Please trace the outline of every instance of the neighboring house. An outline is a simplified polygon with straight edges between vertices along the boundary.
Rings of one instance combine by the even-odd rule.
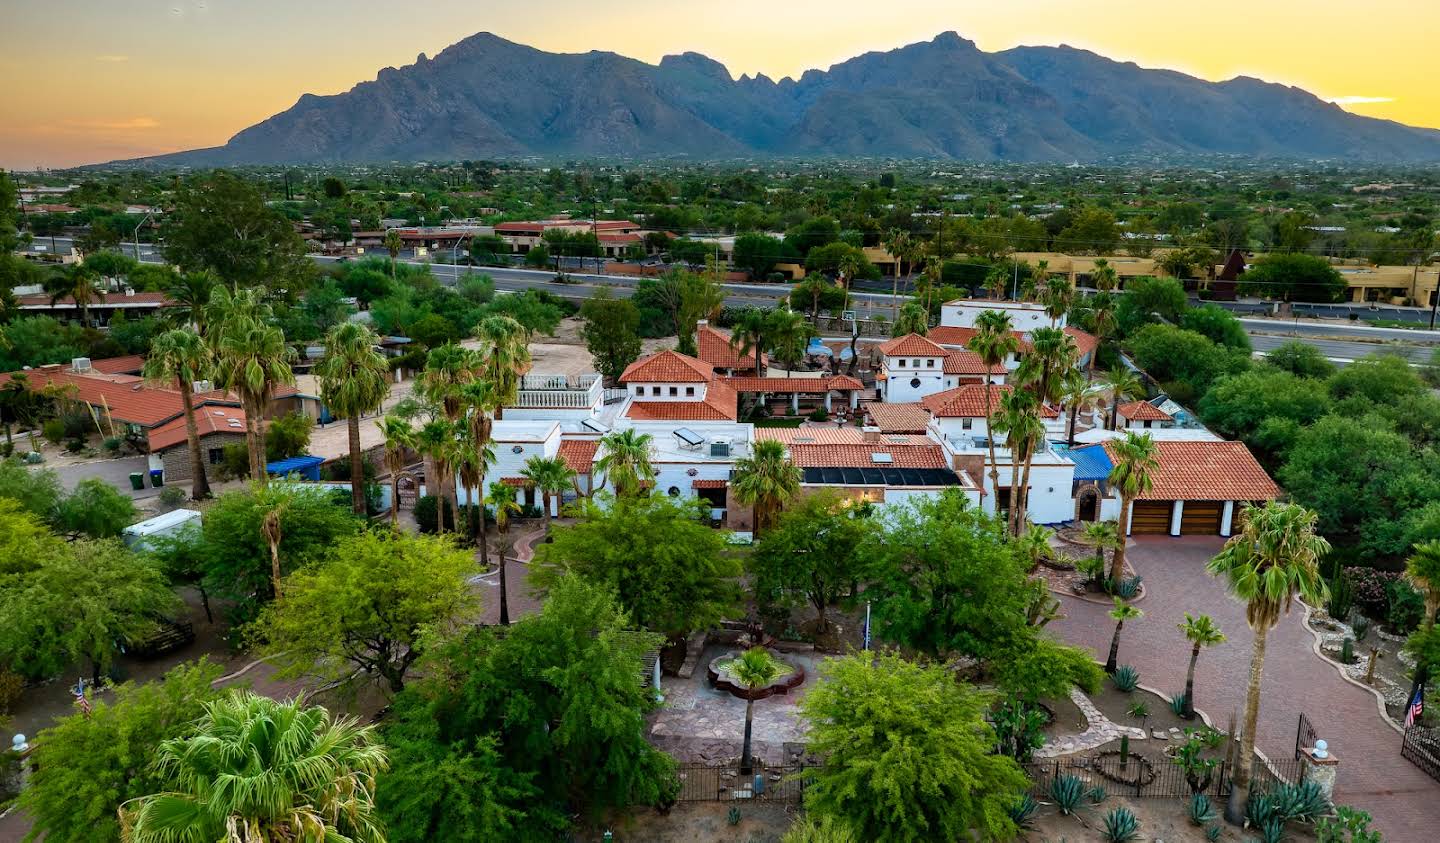
[[[847,497],[879,504],[901,503],[916,496],[934,495],[950,488],[958,488],[974,503],[979,503],[979,491],[971,477],[951,466],[943,448],[934,440],[922,435],[887,435],[850,428],[785,429],[771,428],[756,431],[757,439],[771,439],[785,444],[789,458],[802,471],[802,490],[836,489]]]
[[[127,319],[138,319],[158,314],[162,309],[175,306],[174,302],[161,292],[137,292],[128,289],[121,291],[113,291],[98,295],[88,307],[90,327],[106,327],[117,312],[124,312]],[[53,300],[47,294],[18,295],[16,309],[27,315],[48,315],[62,321],[80,321],[81,310],[72,297],[64,296]]]
[[[732,344],[731,334],[710,325],[708,320],[699,320],[697,324],[696,339],[698,358],[711,366],[715,371],[727,375],[748,374],[763,376],[769,361],[768,356],[762,352],[760,356],[761,371],[756,371],[754,351],[741,355],[738,348]]]
[[[224,449],[230,445],[245,446],[245,413],[237,407],[206,404],[198,407],[195,413],[203,464],[213,467],[224,463]],[[184,483],[194,479],[184,413],[147,433],[147,443],[150,454],[149,467],[163,469],[165,482]]]
[[[1120,405],[1116,410],[1117,420],[1117,427],[1123,429],[1151,429],[1173,426],[1174,419],[1171,415],[1148,401],[1137,401]]]
[[[909,334],[888,341],[879,345],[880,369],[876,377],[880,396],[887,402],[903,403],[916,401],[945,390],[945,364],[949,351],[933,341],[917,334]]]

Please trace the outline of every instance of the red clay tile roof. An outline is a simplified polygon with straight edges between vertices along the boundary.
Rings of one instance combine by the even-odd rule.
[[[1254,458],[1243,443],[1227,441],[1155,441],[1158,469],[1152,473],[1152,489],[1137,499],[1146,500],[1262,501],[1278,498],[1282,491]],[[1112,462],[1116,460],[1112,442],[1105,445]]]
[[[913,333],[904,336],[892,339],[878,346],[880,353],[889,356],[943,356],[946,350],[928,338]]]
[[[1064,332],[1074,338],[1079,354],[1082,358],[1089,354],[1093,354],[1098,347],[1099,342],[1099,338],[1077,328],[1067,326],[1064,330]]]
[[[979,331],[974,328],[951,326],[938,326],[929,330],[928,338],[941,345],[956,348],[968,347],[969,342]],[[1083,357],[1094,352],[1098,346],[1098,338],[1077,328],[1067,326],[1063,331],[1074,338],[1079,355]],[[1029,352],[1031,344],[1023,335],[1019,335],[1019,353]]]
[[[965,350],[950,350],[944,361],[943,370],[944,374],[967,375],[986,375],[986,366],[978,354]],[[997,364],[988,368],[991,375],[1003,375],[1008,372],[1003,364]]]
[[[630,401],[624,416],[634,420],[713,421],[727,420],[735,422],[738,418],[738,393],[722,380],[713,380],[706,388],[705,399],[698,401]],[[682,358],[690,361],[694,358]]]
[[[165,293],[156,291],[148,292],[136,292],[130,295],[112,291],[92,303],[90,307],[99,307],[123,305],[136,305],[171,306],[175,304]],[[52,306],[50,295],[42,294],[17,296],[17,303],[20,308],[48,308]],[[73,297],[64,296],[55,300],[54,307],[76,307]]]
[[[982,384],[966,384],[957,388],[933,394],[922,399],[921,404],[932,416],[939,418],[984,418],[987,414],[986,386]],[[999,412],[1001,398],[1012,390],[1012,386],[991,384],[990,388],[989,401],[992,411]],[[1040,412],[1041,418],[1055,418],[1059,415],[1054,409],[1042,405]]]
[[[949,326],[938,326],[930,329],[928,336],[932,341],[943,346],[963,347],[968,346],[969,340],[979,332],[973,328]]]
[[[816,394],[834,390],[845,391],[864,389],[863,385],[856,379],[844,375],[831,377],[752,377],[740,376],[723,378],[722,382],[741,393],[789,393],[798,391],[803,394]]]
[[[198,433],[200,437],[218,433],[244,434],[245,413],[240,408],[207,405],[196,408],[195,413]],[[187,441],[186,418],[182,414],[175,419],[149,431],[148,437],[149,451],[156,453],[183,444]],[[229,424],[232,419],[237,424]]]
[[[621,383],[640,382],[671,383],[701,383],[710,381],[713,377],[713,367],[695,358],[683,355],[673,350],[664,350],[630,364],[619,379]]]
[[[722,489],[727,488],[728,484],[727,480],[711,479],[699,479],[692,482],[692,489]]]
[[[597,439],[562,439],[558,451],[558,455],[570,469],[579,474],[587,474],[591,472],[599,442]]]
[[[31,389],[36,391],[48,385],[65,387],[70,398],[104,410],[108,409],[109,415],[116,421],[136,424],[145,427],[155,427],[182,414],[183,408],[178,391],[145,387],[138,378],[125,375],[106,375],[90,376],[74,374],[66,367],[55,366],[30,370],[28,374]],[[8,382],[13,374],[0,375],[0,384]]]
[[[874,423],[884,433],[923,433],[927,428],[931,416],[920,403],[888,403],[876,401],[866,403],[865,409]]]
[[[837,427],[827,424],[822,426],[803,426],[796,428],[770,428],[758,427],[754,429],[755,440],[771,440],[789,444],[858,444],[864,441],[862,431],[853,427]]]
[[[894,444],[882,441],[878,443],[846,444],[842,445],[824,444],[791,444],[788,449],[791,461],[800,468],[865,468],[878,466],[901,468],[949,468],[942,450],[937,444],[927,441],[923,444]],[[878,463],[872,458],[875,453],[890,454],[891,462]]]
[[[128,356],[91,360],[91,367],[97,371],[110,374],[129,374],[138,375],[144,366],[144,357],[140,355],[128,355]]]
[[[709,325],[698,326],[696,334],[698,355],[699,359],[718,369],[737,369],[744,370],[753,369],[755,364],[753,351],[743,356],[730,344],[731,336],[725,332]],[[767,365],[768,357],[762,352],[761,357],[761,366]]]
[[[1128,419],[1143,421],[1147,420],[1154,421],[1173,421],[1172,416],[1148,402],[1138,401],[1120,405],[1117,409],[1118,414]]]

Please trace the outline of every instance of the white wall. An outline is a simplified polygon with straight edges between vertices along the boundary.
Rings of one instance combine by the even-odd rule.
[[[633,399],[650,402],[667,401],[694,402],[704,400],[706,393],[706,383],[646,383],[628,383],[624,386]]]

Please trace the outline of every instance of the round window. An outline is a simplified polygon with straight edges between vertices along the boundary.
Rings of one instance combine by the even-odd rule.
[[[680,493],[680,489],[676,486],[672,486],[667,490],[667,494],[672,498],[679,497]]]
[[[918,378],[912,378],[909,385],[913,388],[919,388],[921,384],[921,380]]]

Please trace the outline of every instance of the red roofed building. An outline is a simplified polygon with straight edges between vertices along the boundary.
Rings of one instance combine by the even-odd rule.
[[[738,417],[738,400],[735,390],[715,376],[712,367],[697,359],[671,350],[665,350],[631,363],[619,380],[631,396],[621,413],[622,417],[638,421],[735,421]]]
[[[945,386],[944,365],[950,351],[927,338],[914,333],[881,343],[877,349],[881,355],[880,370],[877,374],[877,389],[885,401],[899,403],[913,402],[943,390]]]
[[[698,358],[711,366],[716,370],[731,376],[738,373],[763,374],[755,370],[755,356],[753,352],[741,355],[738,348],[731,343],[731,334],[709,325],[708,320],[700,320],[697,324],[696,338]],[[761,352],[760,357],[760,365],[762,369],[768,365],[768,356]]]
[[[1171,415],[1150,403],[1145,401],[1138,401],[1120,405],[1117,409],[1118,428],[1145,429],[1169,426],[1174,421]]]
[[[155,314],[165,308],[175,306],[175,302],[162,292],[137,292],[128,290],[107,292],[88,305],[90,327],[106,327],[116,312],[124,311],[127,319],[136,319]],[[17,296],[17,309],[29,315],[48,315],[60,320],[79,321],[81,310],[71,297],[65,296],[52,300],[48,294]]]

